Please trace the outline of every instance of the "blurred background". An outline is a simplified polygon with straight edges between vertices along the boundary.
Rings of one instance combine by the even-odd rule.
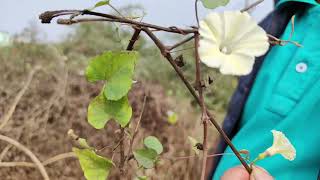
[[[108,23],[87,23],[69,26],[50,24],[41,24],[37,17],[46,10],[73,9],[85,9],[93,6],[97,1],[91,0],[62,0],[48,1],[30,0],[26,1],[16,0],[2,0],[0,8],[0,133],[13,138],[29,148],[39,159],[43,161],[53,156],[71,151],[72,143],[66,134],[69,129],[74,129],[77,134],[88,139],[89,143],[96,147],[102,148],[116,143],[115,137],[117,125],[111,121],[104,130],[95,130],[87,123],[86,114],[89,101],[99,93],[102,84],[90,84],[85,80],[84,71],[89,59],[107,50],[117,50],[125,48],[133,32],[125,26]],[[134,48],[141,53],[136,70],[135,78],[138,82],[134,84],[129,97],[134,113],[131,121],[136,122],[140,114],[142,107],[144,96],[147,95],[146,107],[142,119],[136,147],[144,136],[153,135],[159,138],[164,145],[165,149],[164,157],[194,156],[187,137],[191,136],[200,141],[202,137],[199,109],[189,93],[166,61],[161,56],[157,48],[143,35]],[[111,4],[124,14],[143,17],[143,21],[164,26],[188,27],[195,24],[194,1],[190,0],[112,0]],[[216,71],[202,66],[204,78],[212,77],[213,81],[206,89],[206,104],[221,124],[231,95],[237,84],[237,79],[230,76],[221,76]],[[129,171],[133,178],[137,175],[146,175],[152,179],[198,179],[201,167],[199,159],[197,157],[174,162],[164,160],[154,169],[145,171],[137,169],[133,161]],[[24,161],[30,161],[25,155],[14,147],[0,141],[0,180],[18,180],[41,179],[39,172],[31,167],[2,167],[1,162]],[[75,159],[66,159],[45,167],[51,179],[74,180],[84,178],[79,165]],[[174,52],[174,56],[184,55],[185,65],[182,70],[190,82],[194,82],[194,53],[191,48],[194,45],[190,42]],[[272,10],[274,3],[270,0],[266,0],[250,12],[258,22]],[[232,0],[227,6],[218,8],[214,11],[239,10],[255,1]],[[183,39],[180,35],[158,33],[162,40],[168,45]],[[217,131],[210,126],[210,147],[214,149],[217,138]],[[95,9],[101,12],[115,14],[108,6]],[[199,5],[200,18],[204,16],[210,11]],[[118,170],[113,170],[110,179],[121,179]],[[101,153],[109,158],[112,154],[112,149],[106,149]],[[3,123],[5,119],[9,119],[7,123]]]

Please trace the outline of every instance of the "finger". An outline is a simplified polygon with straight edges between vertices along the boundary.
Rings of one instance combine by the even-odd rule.
[[[241,166],[237,166],[237,167],[232,168],[226,171],[224,174],[221,178],[221,180],[249,180],[249,176],[250,177],[246,170]]]
[[[264,169],[263,168],[254,166],[252,172],[250,176],[250,180],[274,180],[274,178]]]

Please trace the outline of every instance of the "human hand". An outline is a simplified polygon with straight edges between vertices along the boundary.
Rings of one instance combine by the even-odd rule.
[[[267,171],[260,167],[254,166],[251,174],[249,174],[243,166],[237,166],[228,170],[227,170],[221,178],[221,180],[274,180],[274,179]]]

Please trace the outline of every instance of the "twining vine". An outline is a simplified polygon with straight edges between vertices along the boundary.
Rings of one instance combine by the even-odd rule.
[[[205,174],[207,158],[217,156],[215,155],[208,155],[208,147],[207,142],[208,126],[213,125],[248,172],[252,171],[250,166],[241,155],[242,151],[238,151],[226,134],[206,107],[203,94],[205,86],[201,73],[199,49],[200,33],[199,34],[198,0],[195,1],[195,10],[197,26],[192,26],[188,28],[180,28],[175,26],[167,27],[160,26],[135,20],[129,17],[125,17],[114,7],[110,4],[110,0],[98,2],[93,8],[82,10],[65,10],[49,11],[42,13],[39,17],[42,23],[51,23],[52,19],[62,16],[69,16],[69,18],[58,18],[57,24],[69,25],[86,22],[108,22],[119,23],[130,26],[134,32],[125,51],[108,51],[91,59],[86,70],[86,77],[88,81],[93,83],[100,81],[106,82],[102,89],[100,94],[91,101],[88,110],[88,122],[97,129],[103,129],[107,122],[112,119],[119,123],[120,138],[119,142],[114,149],[120,148],[120,159],[117,165],[122,175],[126,175],[126,165],[131,159],[135,159],[141,168],[153,168],[158,161],[163,150],[162,144],[156,137],[150,136],[145,138],[143,142],[144,147],[140,149],[134,149],[133,145],[140,123],[146,100],[145,96],[141,114],[137,124],[133,132],[126,133],[129,126],[132,114],[132,110],[128,100],[128,93],[133,83],[132,78],[135,69],[135,65],[139,58],[138,52],[134,51],[134,46],[142,32],[146,34],[153,42],[160,51],[163,57],[167,60],[201,108],[201,122],[203,126],[202,157],[202,163],[201,180],[205,180]],[[70,129],[69,134],[78,144],[79,148],[73,148],[74,152],[77,156],[85,176],[88,180],[95,179],[106,179],[110,171],[116,164],[110,159],[96,154],[100,151],[89,145],[85,139],[79,137]],[[173,57],[172,50],[173,50],[192,40],[194,41],[195,62],[195,83],[190,83],[186,78],[180,68],[183,64],[179,61],[182,56]],[[185,39],[171,46],[167,46],[154,34],[158,31],[177,34],[187,37]],[[215,1],[209,0],[201,0],[204,6],[211,9],[225,5],[230,1],[226,0]],[[97,7],[108,5],[117,12],[119,16],[92,11]],[[269,35],[270,40],[275,44],[281,45],[282,40]],[[128,149],[126,152],[124,142],[125,136],[129,136],[130,140]],[[246,11],[263,1],[259,0],[240,12]],[[222,51],[227,51],[227,49],[222,49]]]

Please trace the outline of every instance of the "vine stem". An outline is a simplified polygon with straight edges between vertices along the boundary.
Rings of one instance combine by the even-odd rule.
[[[146,100],[147,102],[147,96],[144,96],[144,98],[141,112],[139,116],[139,118],[136,126],[133,133],[129,146],[128,155],[127,153],[126,161],[129,161],[130,156],[132,153],[133,144],[139,129],[143,114],[145,110]]]
[[[124,166],[128,156],[126,158],[125,153],[124,144],[125,128],[120,127],[121,132],[120,133],[120,162],[119,166],[121,174],[125,174],[126,172],[124,168]],[[139,39],[139,37],[141,30],[140,28],[135,27],[134,30],[134,32],[130,40],[126,49],[128,51],[132,51],[134,47],[135,42]]]
[[[183,40],[182,41],[175,44],[169,47],[168,48],[169,52],[170,51],[188,42],[192,40],[193,38],[194,40],[194,36],[192,36],[188,38]]]
[[[36,156],[27,148],[26,147],[15,140],[3,135],[0,135],[0,140],[4,141],[10,144],[11,144],[16,147],[30,157],[30,158],[38,168],[40,172],[44,179],[45,180],[50,180],[50,179],[44,167],[44,166]]]
[[[198,27],[199,27],[199,22],[198,9],[198,0],[195,0],[195,14]]]
[[[207,121],[208,123],[208,117],[206,111],[206,107],[204,101],[203,92],[203,88],[201,80],[201,72],[200,59],[198,50],[199,46],[199,33],[195,33],[195,41],[194,39],[195,47],[195,55],[196,75],[196,85],[200,100],[201,111],[202,113],[201,118],[203,125],[203,152],[202,165],[201,176],[201,180],[204,180],[205,178],[206,168],[208,151],[207,142],[208,130],[208,126]]]
[[[184,160],[186,159],[198,157],[199,156],[193,155],[191,156],[182,156],[170,158],[171,157],[167,158],[169,157],[165,157],[165,159],[168,159],[176,161],[177,160]],[[210,158],[216,157],[218,156],[231,155],[235,156],[235,154],[233,153],[219,153],[217,154],[213,154],[207,155],[207,159]]]

